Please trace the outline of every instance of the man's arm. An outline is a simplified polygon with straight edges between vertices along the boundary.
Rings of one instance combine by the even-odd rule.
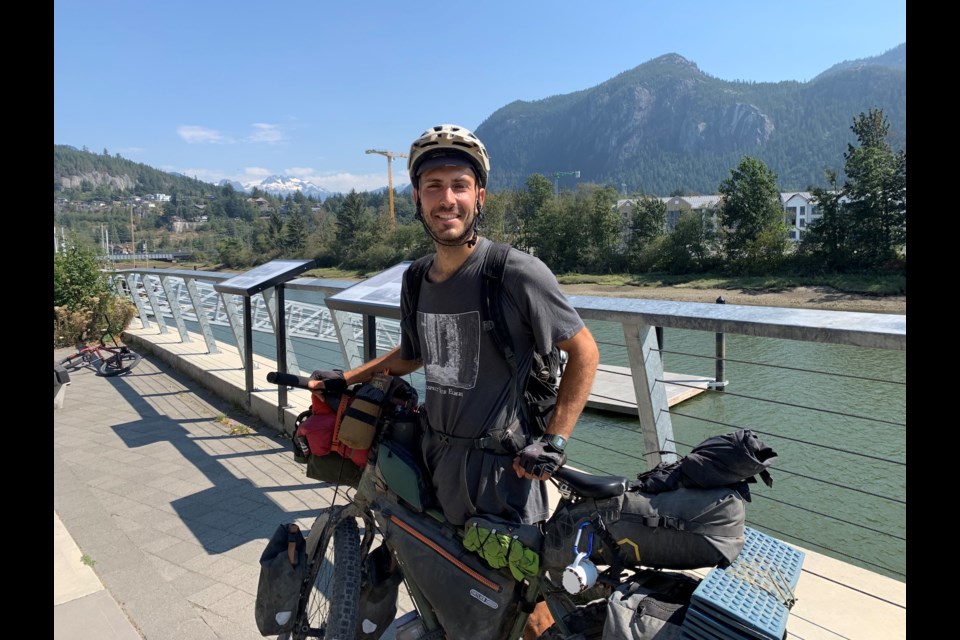
[[[382,356],[367,362],[354,369],[344,372],[343,376],[346,385],[370,381],[375,373],[389,370],[390,374],[396,376],[402,376],[410,373],[422,367],[422,362],[415,360],[408,360],[400,357],[400,347],[398,346]],[[321,391],[325,388],[323,380],[310,380],[307,387],[312,391]]]
[[[568,358],[561,380],[556,403],[546,430],[546,435],[558,435],[568,440],[583,409],[589,396],[599,361],[599,353],[596,343],[589,330],[584,326],[580,331],[568,340],[556,343],[558,347],[567,352]],[[513,462],[513,468],[518,477],[540,480],[547,480],[557,468],[565,462],[565,454],[545,442],[541,441],[530,444],[520,452]]]
[[[567,340],[555,344],[569,355],[558,391],[557,401],[545,433],[559,435],[568,440],[591,392],[599,360],[599,352],[595,340],[586,325],[576,334]]]

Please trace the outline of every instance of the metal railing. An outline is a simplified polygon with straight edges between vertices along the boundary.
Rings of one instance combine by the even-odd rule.
[[[854,434],[869,440],[878,430],[892,430],[897,443],[905,430],[905,403],[885,415],[867,415],[853,403],[853,394],[834,393],[845,384],[858,389],[877,386],[905,396],[906,316],[901,315],[582,296],[568,298],[585,321],[621,327],[622,337],[601,345],[601,364],[605,353],[615,353],[629,365],[637,406],[637,418],[597,417],[591,430],[573,433],[578,447],[601,449],[604,463],[581,466],[605,473],[618,455],[641,460],[640,471],[675,460],[698,443],[698,433],[716,434],[746,427],[758,432],[769,445],[792,452],[789,461],[777,467],[780,485],[775,492],[753,484],[751,512],[763,521],[748,523],[786,540],[905,582],[906,441],[880,453],[865,452],[851,440]],[[297,363],[309,363],[309,369],[353,367],[364,359],[365,329],[372,328],[378,353],[397,345],[399,308],[371,317],[328,309],[323,300],[350,285],[341,281],[298,278],[284,284],[284,312],[288,370],[304,374]],[[162,333],[174,326],[183,342],[200,332],[211,354],[221,339],[242,350],[239,296],[219,294],[212,285],[235,274],[157,269],[128,269],[112,273],[110,282],[133,299],[145,327],[155,322]],[[701,395],[713,397],[670,408],[666,399],[663,359],[707,362],[709,371],[723,355],[728,369],[764,368],[764,379],[790,381],[802,372],[805,381],[800,389],[788,385],[790,394],[755,395],[739,385],[718,385]],[[793,355],[788,363],[740,357],[737,347],[726,343],[722,354],[717,346],[722,335],[790,341],[794,353],[824,349],[842,349],[842,360],[850,359],[850,371],[823,371]],[[896,355],[892,379],[874,380],[858,376],[855,355],[863,350]],[[251,321],[254,331],[271,335],[278,317],[269,291],[253,296]],[[817,416],[808,420],[836,426],[826,433],[778,431],[775,427],[801,411]],[[671,335],[692,334],[703,337],[694,353],[672,348]],[[886,515],[878,518],[874,506],[864,514],[854,514],[842,504],[876,501]],[[837,476],[817,470],[816,460],[848,459],[847,466],[824,462],[823,466],[840,467]],[[770,429],[730,421],[729,415],[763,416],[755,422]],[[642,439],[636,454],[622,443]],[[659,345],[657,332],[666,332],[666,346]],[[731,409],[739,403],[750,408],[737,413]],[[877,477],[885,481],[882,490],[875,487]],[[851,527],[858,542],[848,540]],[[846,546],[832,541],[846,538]]]

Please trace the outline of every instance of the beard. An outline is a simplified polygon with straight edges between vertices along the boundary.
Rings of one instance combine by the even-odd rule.
[[[470,213],[466,212],[462,207],[457,206],[454,208],[435,208],[430,213],[430,219],[433,220],[433,213],[448,213],[454,209],[464,224],[463,233],[452,239],[442,239],[438,235],[423,218],[423,222],[424,226],[433,240],[438,244],[445,246],[459,246],[467,243],[474,239],[476,232],[477,210],[475,209]]]

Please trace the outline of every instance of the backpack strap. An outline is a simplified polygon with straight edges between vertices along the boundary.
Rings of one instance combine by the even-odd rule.
[[[406,317],[401,319],[401,328],[406,331],[411,340],[414,352],[414,359],[422,360],[422,352],[418,335],[417,310],[421,285],[434,260],[434,254],[430,254],[414,261],[404,273],[404,290],[409,302],[410,314]]]
[[[514,402],[519,402],[523,420],[528,431],[531,420],[527,403],[520,401],[524,398],[527,380],[519,375],[516,356],[512,339],[509,332],[502,304],[502,286],[507,256],[511,248],[507,243],[494,243],[487,252],[483,268],[482,295],[486,310],[486,319],[483,323],[483,330],[488,331],[504,356],[515,384]]]

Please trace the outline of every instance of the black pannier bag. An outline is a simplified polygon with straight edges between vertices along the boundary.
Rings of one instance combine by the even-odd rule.
[[[292,523],[278,525],[260,558],[260,573],[254,610],[257,627],[262,636],[273,636],[292,630],[296,622],[296,613],[301,587],[307,575],[306,541],[298,526]]]
[[[698,579],[679,573],[643,570],[618,587],[607,599],[605,622],[601,638],[605,640],[679,640],[686,637],[683,627],[693,592],[699,583]]]
[[[377,496],[376,501],[378,507],[377,520],[387,546],[394,550],[404,575],[414,580],[431,606],[448,638],[504,638],[509,631],[519,605],[523,583],[515,580],[507,569],[493,570],[477,555],[464,547],[460,529],[425,514],[416,514],[386,496]]]

